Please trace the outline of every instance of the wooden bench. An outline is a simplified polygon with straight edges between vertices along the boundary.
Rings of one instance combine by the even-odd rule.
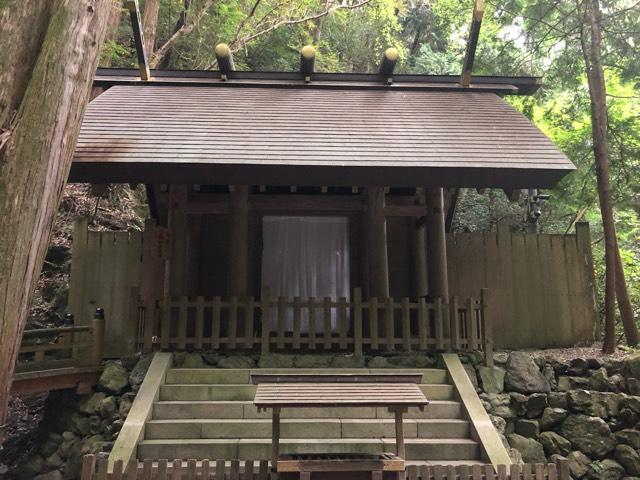
[[[284,474],[297,472],[300,479],[309,480],[313,472],[315,478],[339,478],[338,474],[348,472],[349,478],[369,478],[381,480],[385,478],[400,478],[400,472],[404,473],[404,460],[405,454],[403,424],[403,415],[411,406],[423,410],[428,402],[419,386],[423,374],[387,374],[252,374],[252,381],[257,387],[254,402],[259,411],[272,410],[272,468]],[[280,429],[280,413],[282,408],[335,408],[339,407],[385,407],[395,414],[396,454],[391,457],[378,456],[374,458],[359,455],[360,459],[350,458],[348,454],[339,456],[321,455],[314,459],[291,456],[281,457],[279,451]]]

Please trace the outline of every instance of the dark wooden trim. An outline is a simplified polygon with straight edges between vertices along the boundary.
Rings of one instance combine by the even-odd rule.
[[[147,55],[145,48],[144,36],[141,19],[138,0],[126,0],[126,6],[129,11],[133,33],[137,59],[139,67],[140,80],[147,81],[151,78]]]
[[[306,186],[328,185],[337,186],[351,186],[355,184],[362,186],[391,185],[397,187],[437,186],[471,188],[481,187],[494,188],[551,188],[568,173],[575,169],[565,167],[550,169],[538,169],[507,167],[501,168],[463,167],[350,167],[334,166],[215,164],[191,163],[123,162],[107,161],[75,161],[72,165],[69,182],[98,183],[107,181],[111,183],[146,183],[237,184],[242,183],[260,185],[287,186],[291,185]]]
[[[460,86],[460,75],[433,75],[399,74],[393,76],[393,86],[380,82],[380,73],[330,73],[314,72],[313,82],[306,84],[299,72],[271,72],[237,71],[229,72],[227,82],[220,80],[220,71],[158,70],[151,70],[152,79],[144,85],[221,86],[243,86],[322,88],[352,88],[364,90],[370,89],[421,90],[446,90],[485,91],[501,94],[531,95],[543,85],[540,77],[478,76],[473,76],[473,83],[467,88]],[[140,84],[137,71],[130,69],[110,69],[98,68],[93,86],[107,88],[117,84],[133,85]]]

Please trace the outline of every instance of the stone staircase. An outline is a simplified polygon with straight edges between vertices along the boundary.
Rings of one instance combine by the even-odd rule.
[[[258,412],[252,402],[256,387],[250,383],[250,369],[191,369],[171,368],[166,373],[165,383],[161,385],[158,398],[153,405],[151,419],[146,422],[143,439],[138,443],[137,452],[138,459],[179,458],[261,460],[270,458],[271,432],[270,412]],[[395,430],[392,415],[383,408],[346,408],[342,409],[283,409],[281,416],[281,453],[314,452],[335,453],[350,452],[377,453],[394,451]],[[480,444],[471,438],[470,424],[463,416],[462,404],[455,399],[455,392],[445,369],[428,369],[410,370],[404,369],[397,372],[423,372],[421,387],[431,404],[422,412],[412,408],[405,416],[406,457],[411,463],[450,464],[471,464],[481,461]],[[333,371],[325,369],[261,369],[259,373],[389,373],[390,369],[342,369]]]

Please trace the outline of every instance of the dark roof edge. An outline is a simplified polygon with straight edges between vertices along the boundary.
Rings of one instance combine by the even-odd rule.
[[[379,75],[374,73],[314,73],[310,83],[306,83],[299,72],[271,72],[237,71],[229,73],[227,82],[220,80],[220,73],[216,71],[176,70],[151,70],[151,81],[140,81],[138,70],[132,69],[107,69],[99,68],[94,79],[94,86],[107,88],[113,85],[124,84],[203,86],[235,86],[305,88],[345,88],[368,89],[420,90],[473,91],[492,92],[502,95],[512,94],[519,95],[532,95],[542,86],[541,77],[476,76],[472,76],[471,87],[464,87],[459,84],[460,79],[459,75],[428,75],[402,74],[394,75],[392,85],[387,85]]]

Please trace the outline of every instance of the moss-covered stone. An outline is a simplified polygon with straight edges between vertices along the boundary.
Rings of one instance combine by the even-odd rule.
[[[367,366],[370,368],[382,369],[383,368],[390,368],[391,366],[388,361],[386,357],[379,356],[375,356],[370,359]]]
[[[219,368],[246,369],[249,368],[254,368],[256,365],[256,361],[252,357],[246,356],[242,356],[238,355],[236,356],[230,356],[219,360],[218,365]]]
[[[622,465],[628,474],[635,476],[640,476],[640,454],[634,449],[628,445],[621,444],[616,446],[614,457],[617,462]]]
[[[515,433],[507,435],[507,439],[511,447],[516,449],[521,453],[523,461],[526,463],[542,463],[547,462],[542,444],[534,439],[525,437]]]
[[[205,363],[201,354],[199,353],[187,353],[182,364],[182,368],[206,368],[207,364]]]
[[[332,358],[330,355],[318,355],[309,354],[305,355],[300,355],[296,356],[294,363],[296,368],[328,368],[331,366]]]
[[[98,384],[101,390],[116,395],[123,393],[128,387],[128,380],[129,376],[127,370],[120,365],[114,362],[109,362],[105,367],[100,377]]]
[[[572,447],[571,442],[555,432],[548,431],[540,434],[539,439],[540,443],[543,445],[545,453],[548,455],[559,454],[565,456],[571,452]]]
[[[292,368],[294,363],[294,356],[282,354],[272,353],[261,355],[258,364],[258,368]]]
[[[97,392],[82,398],[80,402],[78,407],[79,411],[88,415],[94,415],[99,411],[102,401],[106,398],[106,394],[102,392]]]
[[[577,415],[570,415],[563,423],[560,430],[561,435],[571,441],[573,447],[592,457],[598,458],[602,458],[614,450],[616,443],[616,439],[605,421],[599,418],[579,414]]]
[[[619,480],[624,473],[624,469],[617,461],[610,459],[606,459],[599,462],[593,462],[589,467],[586,478],[590,480]]]
[[[333,358],[331,364],[332,368],[363,368],[365,364],[365,360],[363,356],[353,355],[338,355]]]

